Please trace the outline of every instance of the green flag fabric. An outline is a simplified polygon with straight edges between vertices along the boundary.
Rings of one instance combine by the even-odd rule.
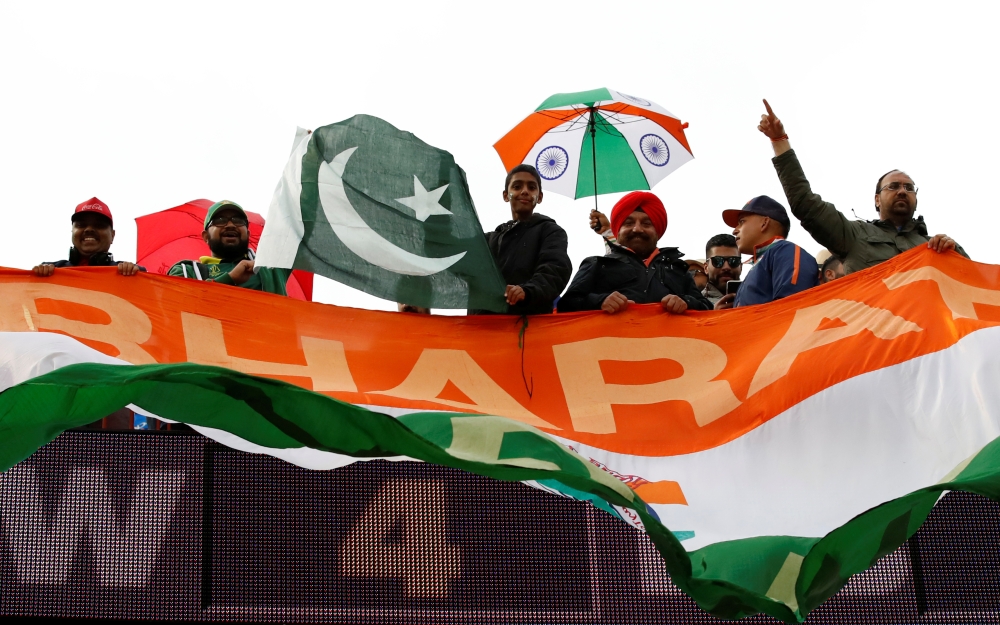
[[[465,173],[447,152],[434,147],[376,117],[361,115],[314,130],[298,131],[291,155],[271,202],[265,227],[257,251],[256,266],[307,270],[387,300],[431,308],[474,308],[505,312],[504,295],[505,284],[488,247],[468,189]]]

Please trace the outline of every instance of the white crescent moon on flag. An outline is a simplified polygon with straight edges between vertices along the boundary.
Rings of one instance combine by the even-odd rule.
[[[320,202],[326,217],[339,239],[354,253],[371,264],[399,274],[417,276],[429,276],[448,268],[463,258],[466,252],[443,258],[428,258],[403,250],[381,236],[369,227],[349,201],[344,188],[342,178],[347,162],[357,147],[353,147],[343,151],[330,162],[322,162],[319,167],[318,180]]]

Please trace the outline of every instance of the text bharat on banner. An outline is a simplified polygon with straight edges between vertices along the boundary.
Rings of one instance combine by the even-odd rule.
[[[474,308],[503,312],[506,308],[503,298],[505,284],[489,250],[468,189],[465,173],[447,152],[434,147],[376,117],[361,115],[310,132],[299,129],[287,164],[272,200],[256,258],[256,266],[300,269],[316,273],[384,299],[431,308]]]

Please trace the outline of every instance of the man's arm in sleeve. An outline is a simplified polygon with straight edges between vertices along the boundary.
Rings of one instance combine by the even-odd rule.
[[[816,285],[818,273],[818,266],[813,257],[798,246],[787,241],[787,243],[767,254],[772,258],[767,258],[771,278],[773,299],[777,300],[808,289]]]
[[[691,275],[685,273],[683,277],[685,286],[685,291],[681,296],[688,305],[688,310],[711,310],[714,308],[710,301],[705,297],[697,287]]]
[[[568,290],[559,301],[557,306],[558,312],[570,312],[588,310],[599,310],[610,293],[594,293],[593,289],[598,268],[596,258],[587,258],[582,263]]]
[[[541,245],[535,271],[531,278],[521,285],[525,292],[527,301],[552,301],[561,293],[568,283],[572,272],[572,265],[567,253],[568,240],[565,231],[557,225],[550,224]]]
[[[820,244],[839,256],[846,256],[853,245],[857,235],[854,224],[832,204],[824,201],[819,195],[813,192],[794,151],[790,149],[772,160],[793,215],[800,220],[802,227]]]

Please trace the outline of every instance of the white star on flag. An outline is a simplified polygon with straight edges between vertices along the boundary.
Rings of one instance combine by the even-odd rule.
[[[413,210],[417,219],[423,222],[431,215],[452,215],[451,211],[439,204],[439,201],[449,185],[446,184],[436,189],[430,191],[426,190],[415,174],[414,176],[414,195],[409,197],[401,198],[397,198],[396,201]]]

